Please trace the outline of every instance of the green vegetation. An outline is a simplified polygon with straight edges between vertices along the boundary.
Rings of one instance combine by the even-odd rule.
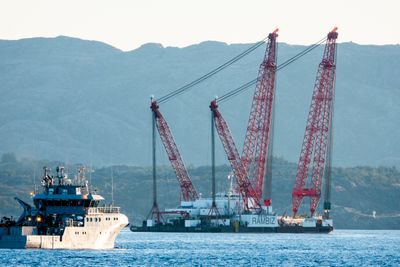
[[[383,167],[375,168],[358,166],[350,168],[333,168],[332,200],[332,214],[337,228],[390,229],[400,229],[400,171],[393,167]],[[115,204],[121,206],[132,222],[137,223],[146,218],[152,204],[151,185],[151,168],[127,166],[117,166],[98,168],[90,175],[93,187],[106,198],[107,202],[111,203],[111,174],[114,178],[114,196]],[[35,183],[39,191],[43,165],[55,168],[60,162],[36,161],[24,159],[17,161],[0,161],[0,214],[18,216],[21,209],[13,198],[17,196],[27,201]],[[273,207],[279,214],[286,213],[291,214],[291,191],[296,165],[279,158],[275,158],[273,166]],[[179,205],[179,188],[174,174],[169,167],[158,167],[158,181],[159,201],[160,209]],[[201,167],[190,167],[189,172],[194,184],[203,197],[210,196],[211,189],[210,176],[211,172],[208,166]],[[227,177],[231,169],[228,165],[217,166],[217,191],[224,191],[228,188],[230,183]],[[73,175],[77,166],[73,165],[67,167],[68,172]],[[306,198],[301,213],[306,213],[308,201]],[[376,219],[371,215],[376,211]]]

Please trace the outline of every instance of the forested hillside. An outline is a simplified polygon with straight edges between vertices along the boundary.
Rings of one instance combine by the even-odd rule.
[[[400,171],[393,167],[381,167],[377,168],[365,167],[354,167],[350,168],[333,168],[332,213],[337,228],[387,229],[400,229]],[[137,223],[146,218],[152,204],[151,185],[151,168],[128,166],[114,166],[103,168],[94,168],[94,172],[88,175],[94,188],[107,199],[107,203],[111,203],[111,176],[114,181],[114,197],[116,205],[120,205],[125,213],[129,216],[131,223]],[[34,183],[39,191],[43,165],[55,169],[59,162],[23,160],[18,161],[11,153],[2,157],[0,164],[0,214],[18,216],[21,211],[17,203],[13,198],[17,196],[29,202],[29,193],[33,191]],[[291,214],[291,191],[295,170],[295,165],[282,159],[274,159],[273,170],[273,207],[279,214],[286,213]],[[179,202],[179,188],[174,174],[169,167],[160,167],[158,170],[159,202],[161,209],[178,206]],[[189,172],[196,187],[203,197],[210,197],[211,187],[210,176],[211,172],[208,166],[189,168]],[[217,191],[226,191],[229,185],[228,175],[230,171],[230,166],[223,165],[217,167]],[[77,166],[66,166],[72,178]],[[305,199],[301,213],[306,213],[308,203]],[[376,217],[371,216],[376,210]]]

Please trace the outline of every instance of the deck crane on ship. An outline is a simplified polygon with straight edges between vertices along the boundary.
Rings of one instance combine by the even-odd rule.
[[[178,180],[181,191],[181,196],[184,201],[193,201],[198,199],[199,195],[193,184],[175,141],[169,126],[160,111],[156,100],[152,96],[151,103],[153,130],[153,149],[155,149],[155,127],[157,129],[167,154],[169,160]],[[150,218],[155,219],[157,224],[160,224],[160,217],[162,213],[171,213],[169,212],[160,212],[158,206],[156,195],[157,194],[156,185],[156,176],[155,153],[153,153],[153,205],[149,215]],[[177,212],[184,215],[184,212]]]
[[[318,205],[321,196],[323,177],[327,175],[325,189],[327,198],[324,204],[324,209],[329,218],[330,202],[330,176],[331,156],[332,150],[331,146],[332,142],[332,123],[335,87],[336,59],[336,50],[337,46],[336,41],[338,35],[336,26],[332,31],[328,33],[327,39],[322,60],[318,67],[317,76],[310,106],[300,156],[297,167],[295,179],[292,194],[293,216],[297,216],[296,215],[304,197],[310,197],[310,215],[313,216]],[[310,180],[308,186],[306,185],[309,174],[309,169],[312,160],[312,166]]]
[[[245,140],[241,157],[240,157],[232,135],[227,124],[218,109],[217,99],[213,100],[210,105],[211,110],[214,117],[215,125],[227,156],[236,177],[238,185],[238,189],[244,200],[246,209],[259,208],[263,205],[270,207],[271,203],[270,196],[262,201],[262,195],[264,184],[264,179],[266,168],[267,158],[273,156],[268,154],[270,141],[273,107],[275,88],[276,70],[277,66],[276,62],[277,58],[276,54],[277,45],[276,41],[278,28],[268,35],[268,42],[264,58],[260,66],[247,128]],[[251,183],[249,177],[253,178]],[[253,204],[250,207],[249,203]]]

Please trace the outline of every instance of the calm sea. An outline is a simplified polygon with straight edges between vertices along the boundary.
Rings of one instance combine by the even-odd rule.
[[[38,250],[16,250],[0,249],[0,265],[5,266],[179,266],[293,266],[400,266],[400,231],[335,230],[332,234],[208,234],[200,233],[196,234],[176,233],[135,233],[128,231],[123,231],[117,240],[116,244],[118,248],[113,250],[91,251],[76,251],[58,250],[54,251]]]

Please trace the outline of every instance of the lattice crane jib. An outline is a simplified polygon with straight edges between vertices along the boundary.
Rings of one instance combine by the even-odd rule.
[[[252,184],[255,190],[255,194],[254,198],[261,199],[262,195],[269,143],[271,142],[271,126],[275,88],[277,65],[277,29],[269,35],[267,47],[263,61],[260,66],[251,108],[241,159],[242,163],[245,168],[247,174],[251,179]]]
[[[192,201],[198,198],[198,194],[191,180],[177,146],[171,131],[166,121],[160,111],[157,102],[154,100],[152,100],[151,105],[151,109],[154,114],[156,122],[157,129],[161,140],[167,153],[170,162],[174,170],[180,186],[181,190],[182,197],[184,201]]]
[[[327,155],[330,139],[331,124],[334,94],[334,84],[336,69],[336,40],[338,35],[336,27],[328,34],[322,61],[319,65],[311,103],[310,106],[300,156],[296,172],[295,181],[292,193],[292,203],[294,216],[296,215],[304,197],[310,197],[310,213],[313,215],[318,205],[321,194],[322,181],[326,167]],[[310,170],[311,160],[312,164],[311,175]]]
[[[215,127],[222,143],[226,154],[230,163],[236,178],[239,193],[242,197],[246,209],[257,207],[259,202],[258,199],[253,199],[255,194],[255,190],[254,190],[243,166],[237,149],[233,138],[229,128],[226,122],[219,111],[217,101],[213,100],[210,105],[210,108],[214,118]]]

